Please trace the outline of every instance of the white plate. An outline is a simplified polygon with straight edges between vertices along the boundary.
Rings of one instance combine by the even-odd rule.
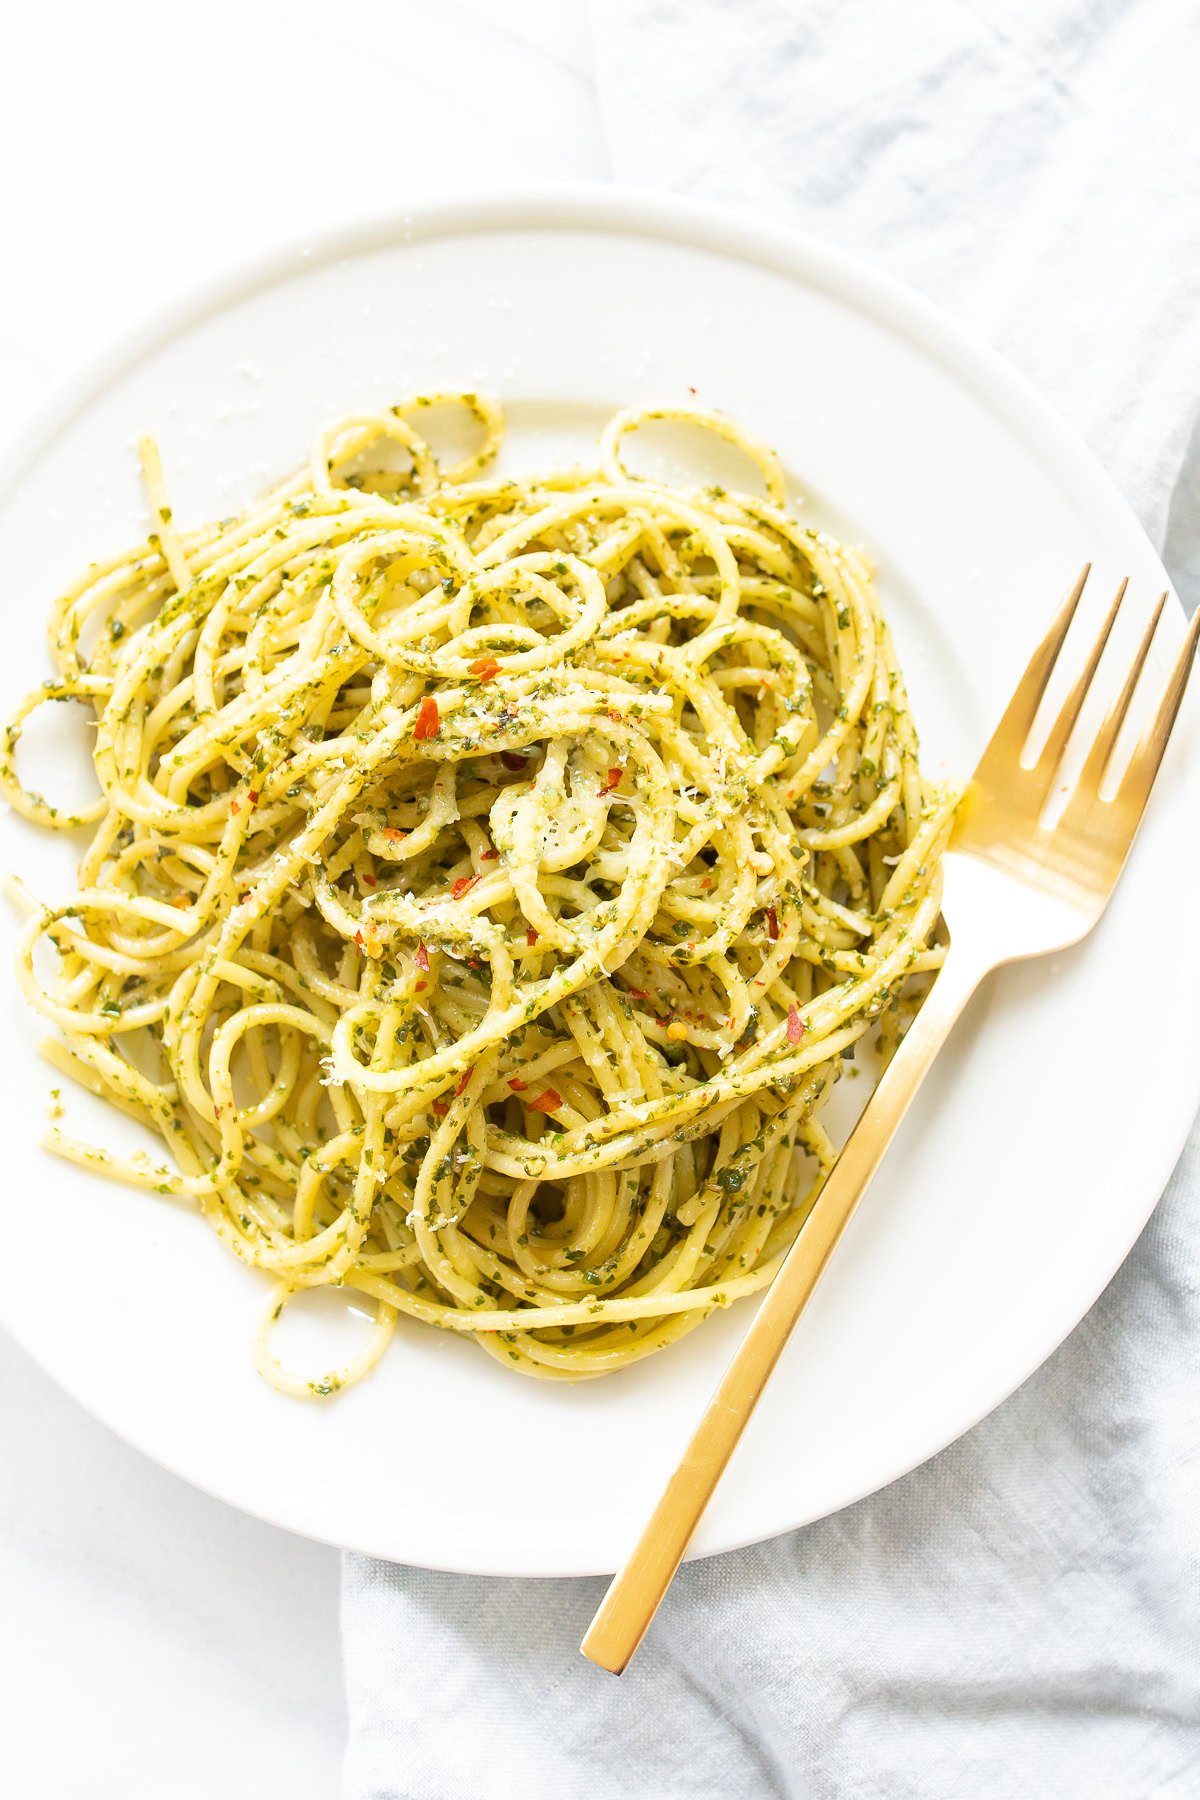
[[[233,508],[293,463],[329,417],[421,388],[457,386],[495,391],[508,405],[519,463],[585,453],[597,423],[619,404],[699,395],[779,448],[813,516],[873,548],[931,766],[967,770],[1055,601],[1086,556],[1098,563],[1094,603],[1127,571],[1147,605],[1166,579],[1140,528],[1098,467],[1012,373],[909,294],[803,238],[703,209],[598,189],[442,204],[286,255],[226,283],[71,387],[11,457],[0,514],[5,588],[4,707],[47,671],[40,637],[45,609],[60,583],[143,528],[132,441],[145,428],[160,435],[177,515],[192,520]],[[1198,1101],[1192,1034],[1200,987],[1194,896],[1200,884],[1195,782],[1180,746],[1172,755],[1124,885],[1102,927],[1079,951],[1004,975],[980,998],[929,1081],[800,1328],[701,1529],[698,1555],[757,1540],[821,1516],[891,1481],[967,1429],[1031,1373],[1076,1323],[1120,1264],[1161,1192]],[[487,1573],[553,1575],[611,1570],[631,1543],[750,1314],[743,1304],[652,1361],[578,1387],[524,1381],[458,1339],[406,1323],[376,1376],[327,1407],[283,1399],[257,1379],[247,1345],[262,1289],[188,1210],[93,1179],[48,1157],[35,1143],[51,1077],[31,1052],[39,1034],[6,977],[0,1007],[7,1178],[0,1193],[0,1317],[63,1387],[129,1441],[204,1489],[293,1530],[402,1561]],[[69,878],[68,850],[8,816],[0,822],[0,869],[21,868],[40,891],[61,893]],[[78,1113],[81,1129],[104,1133],[105,1119]],[[1200,691],[1184,720],[1194,747]]]

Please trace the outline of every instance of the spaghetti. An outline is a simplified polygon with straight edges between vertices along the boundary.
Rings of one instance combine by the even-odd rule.
[[[818,1109],[856,1043],[877,1021],[893,1044],[909,979],[938,966],[939,861],[955,798],[923,781],[903,683],[865,557],[796,522],[776,458],[720,416],[684,409],[618,414],[601,438],[599,467],[508,481],[484,478],[503,434],[499,409],[475,395],[438,395],[344,421],[318,440],[308,467],[240,517],[183,533],[172,521],[155,446],[142,446],[156,532],[134,552],[91,570],[54,608],[49,638],[57,673],[18,710],[0,746],[0,785],[15,808],[39,825],[93,829],[68,904],[37,908],[22,938],[19,972],[27,997],[61,1032],[45,1049],[54,1064],[158,1134],[170,1157],[118,1156],[51,1129],[59,1155],[197,1206],[231,1251],[273,1281],[256,1352],[262,1372],[288,1393],[328,1395],[375,1364],[401,1314],[461,1333],[521,1372],[573,1379],[643,1358],[773,1277],[836,1154]],[[35,705],[67,698],[93,709],[99,800],[71,813],[21,784],[14,760],[22,723]],[[286,1371],[270,1349],[270,1325],[302,1289],[350,1288],[375,1308],[375,1330],[357,1358],[314,1381]],[[630,472],[626,441],[640,424],[662,418],[716,432],[745,453],[766,495],[674,487]],[[474,416],[479,450],[442,467],[420,426],[450,404]]]

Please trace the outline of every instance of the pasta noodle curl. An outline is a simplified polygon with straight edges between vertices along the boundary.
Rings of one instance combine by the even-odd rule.
[[[522,1373],[575,1378],[616,1369],[677,1339],[715,1309],[769,1284],[836,1155],[818,1110],[857,1042],[877,1021],[893,1045],[908,979],[936,968],[941,854],[956,797],[923,781],[903,681],[865,556],[797,522],[777,460],[721,416],[680,409],[618,414],[602,437],[598,466],[509,481],[485,476],[503,435],[499,408],[476,395],[434,395],[340,423],[318,440],[307,468],[239,517],[183,532],[172,522],[154,446],[142,455],[157,531],[133,552],[90,571],[55,607],[49,636],[57,674],[20,708],[2,740],[0,786],[29,820],[92,830],[71,898],[31,916],[19,958],[27,998],[61,1030],[48,1052],[58,1066],[160,1135],[170,1157],[118,1156],[52,1131],[58,1153],[149,1189],[190,1199],[234,1254],[272,1277],[258,1365],[284,1391],[326,1395],[367,1371],[403,1314],[462,1334]],[[291,1295],[328,1284],[352,1289],[375,1309],[376,1329],[351,1363],[313,1380],[285,1371],[270,1347],[270,1327]],[[93,709],[98,802],[69,813],[20,783],[16,743],[32,706],[64,699]],[[638,426],[663,418],[714,432],[744,453],[765,495],[673,486],[631,473],[625,451]],[[449,405],[473,415],[479,448],[441,467],[422,423]]]

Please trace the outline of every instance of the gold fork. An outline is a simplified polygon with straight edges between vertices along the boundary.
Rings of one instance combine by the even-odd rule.
[[[1200,631],[1200,610],[1192,620],[1164,691],[1114,794],[1102,788],[1167,595],[1160,597],[1121,689],[1098,728],[1061,815],[1051,827],[1044,819],[1050,795],[1061,785],[1067,748],[1127,590],[1123,581],[1079,676],[1071,687],[1035,760],[1026,765],[1021,758],[1091,570],[1084,568],[1020,681],[963,797],[946,854],[944,900],[952,931],[949,950],[931,991],[874,1093],[756,1314],[630,1558],[614,1579],[581,1645],[591,1661],[619,1675],[627,1665],[658,1608],[759,1397],[913,1096],[967,1001],[989,971],[1011,961],[1050,953],[1080,941],[1099,920],[1126,861],[1180,706]]]

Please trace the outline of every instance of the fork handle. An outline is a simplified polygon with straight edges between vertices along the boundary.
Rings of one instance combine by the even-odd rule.
[[[884,1074],[762,1302],[630,1557],[614,1578],[581,1644],[582,1654],[601,1667],[620,1675],[636,1650],[682,1560],[693,1533],[788,1340],[924,1076],[985,970],[952,949],[920,1010]]]

